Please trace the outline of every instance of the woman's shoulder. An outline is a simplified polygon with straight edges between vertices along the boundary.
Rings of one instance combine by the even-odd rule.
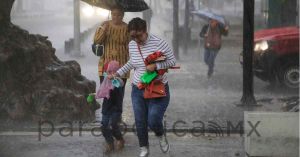
[[[122,21],[122,25],[127,27],[128,25],[126,22]]]
[[[127,30],[128,28],[128,24],[124,22],[123,22],[121,26],[122,26],[122,28]]]
[[[124,22],[122,22],[121,27],[122,29],[126,29],[127,31],[128,27],[128,24]]]
[[[150,39],[151,43],[156,43],[156,45],[160,45],[161,43],[165,43],[167,42],[163,39],[153,34],[150,34]]]
[[[162,40],[161,38],[156,35],[152,34],[149,34],[149,37],[150,41],[154,42],[158,42]]]
[[[136,46],[137,46],[137,43],[133,40],[132,39],[129,43],[129,47]]]

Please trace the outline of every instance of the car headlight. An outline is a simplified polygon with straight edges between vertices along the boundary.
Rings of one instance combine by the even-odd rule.
[[[254,49],[254,51],[264,51],[268,49],[269,47],[269,45],[267,41],[262,41],[257,43],[256,42]]]

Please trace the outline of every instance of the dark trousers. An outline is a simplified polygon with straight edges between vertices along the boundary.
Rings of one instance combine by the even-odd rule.
[[[163,117],[166,110],[168,106],[170,99],[169,88],[168,84],[165,85],[167,96],[160,98],[148,99],[144,99],[143,95],[144,91],[137,88],[137,86],[133,85],[132,90],[132,94],[131,94],[134,113],[137,133],[138,138],[140,147],[147,146],[149,146],[148,137],[148,126],[154,132],[156,136],[161,136],[164,134],[163,123]]]
[[[103,135],[107,143],[113,144],[114,140],[114,137],[117,141],[122,139],[122,134],[120,129],[119,124],[121,120],[124,94],[125,89],[126,79],[123,79],[124,83],[124,86],[119,88],[115,88],[111,91],[109,99],[105,98],[103,99],[102,110],[102,118],[101,125],[102,123],[101,130]],[[100,79],[100,83],[102,83],[104,78],[101,75]]]
[[[217,49],[209,49],[205,48],[204,55],[204,61],[208,67],[208,73],[213,73],[214,69],[215,61],[215,59],[217,55],[219,50]]]

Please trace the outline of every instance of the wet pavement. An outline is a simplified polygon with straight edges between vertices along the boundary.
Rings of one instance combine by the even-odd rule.
[[[48,137],[42,137],[40,141],[38,139],[38,133],[30,132],[14,133],[7,132],[3,133],[0,133],[0,141],[7,141],[4,143],[0,142],[0,157],[20,157],[18,156],[26,157],[133,157],[138,156],[139,150],[137,138],[133,133],[127,133],[125,136],[126,142],[124,150],[107,155],[103,154],[103,139],[101,136],[95,137],[89,132],[83,132],[80,137],[78,132],[74,132],[72,137],[62,137],[60,134],[56,133]],[[232,157],[245,156],[243,149],[243,138],[235,134],[229,137],[218,137],[209,135],[196,137],[197,136],[188,135],[181,137],[176,136],[173,134],[168,134],[168,138],[171,148],[169,153],[165,154],[161,152],[158,142],[158,140],[152,133],[150,136],[150,157],[180,157],[184,156],[191,157]]]

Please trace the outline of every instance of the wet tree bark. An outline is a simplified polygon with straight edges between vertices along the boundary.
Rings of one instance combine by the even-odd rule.
[[[79,64],[75,61],[62,61],[57,58],[55,54],[55,48],[52,47],[52,43],[45,36],[32,34],[11,23],[10,13],[15,0],[1,0],[0,3],[0,118],[9,118],[15,120],[23,120],[28,119],[36,121],[45,120],[66,121],[75,120],[91,120],[95,116],[94,111],[100,106],[95,102],[89,105],[86,100],[86,96],[90,93],[95,93],[96,83],[81,75],[81,69]]]
[[[255,4],[254,0],[244,0],[244,8],[243,29],[243,95],[241,101],[243,105],[252,105],[256,104],[256,101],[254,97],[253,84],[253,70],[252,65],[253,57],[254,37],[254,8]]]
[[[9,24],[11,20],[10,15],[11,10],[14,2],[16,0],[1,0],[0,3],[0,26],[3,26]]]

